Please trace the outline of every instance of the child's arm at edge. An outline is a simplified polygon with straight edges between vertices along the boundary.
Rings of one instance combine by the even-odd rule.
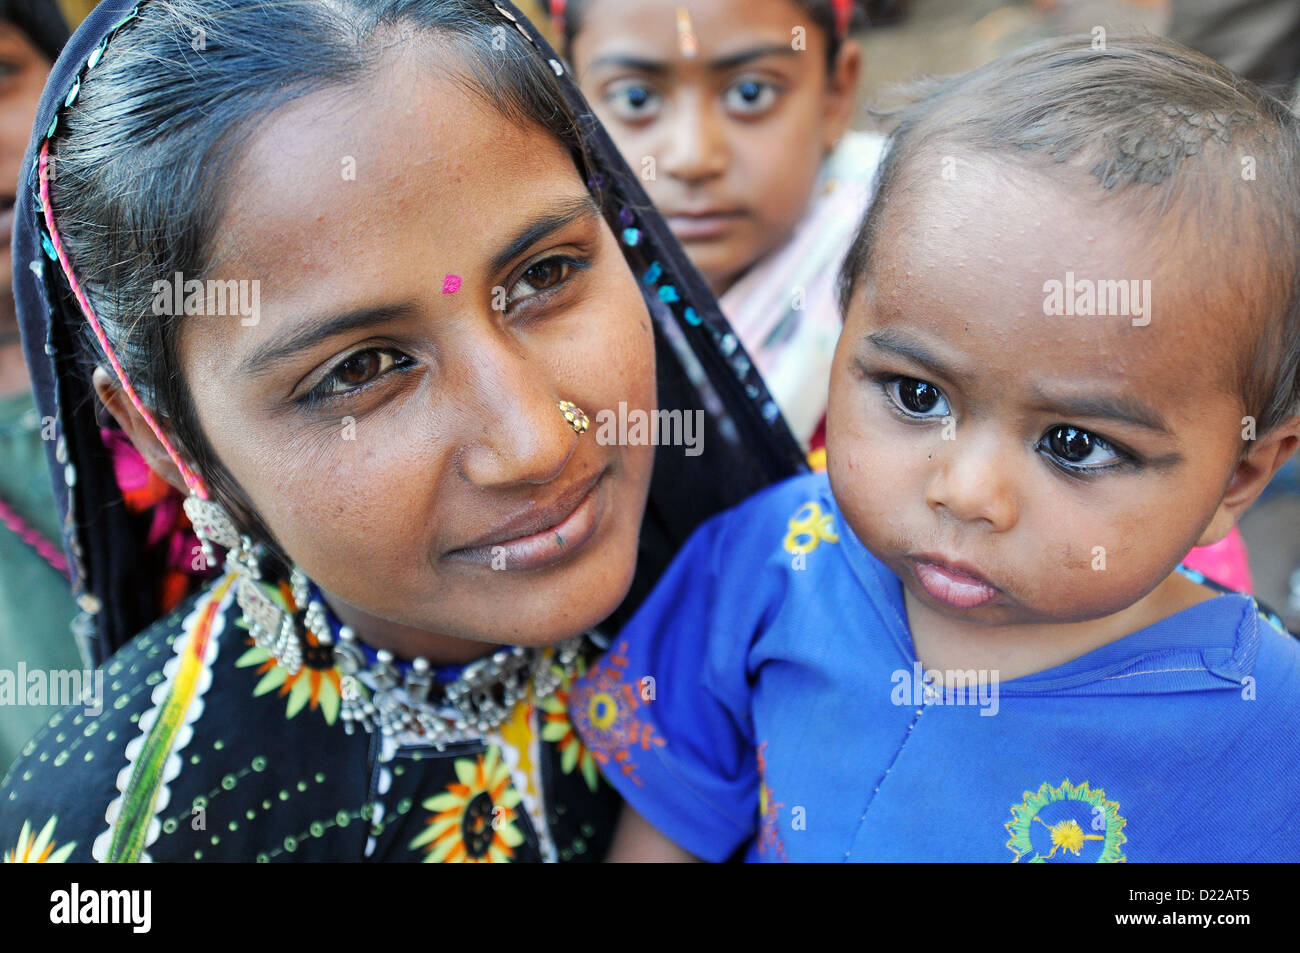
[[[609,853],[606,859],[607,863],[677,863],[700,862],[696,858],[663,835],[630,806],[624,804]]]

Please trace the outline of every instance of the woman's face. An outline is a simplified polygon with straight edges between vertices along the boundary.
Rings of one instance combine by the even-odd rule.
[[[542,129],[515,126],[459,84],[433,75],[410,50],[395,54],[380,76],[360,87],[317,93],[281,109],[260,126],[236,168],[209,278],[258,283],[256,317],[189,316],[179,350],[204,434],[284,551],[324,590],[335,611],[373,645],[450,661],[483,653],[483,643],[544,644],[582,632],[615,609],[631,584],[654,447],[607,446],[572,430],[556,404],[570,400],[591,417],[618,404],[655,409],[653,328],[634,278],[565,148]]]

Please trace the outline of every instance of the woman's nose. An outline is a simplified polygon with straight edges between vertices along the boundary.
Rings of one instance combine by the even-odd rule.
[[[661,168],[665,174],[689,184],[697,183],[722,175],[728,167],[729,153],[723,126],[723,120],[705,97],[694,93],[679,94],[669,121],[664,124],[664,143],[660,153]]]
[[[498,487],[513,484],[544,484],[556,478],[564,470],[578,445],[579,436],[566,421],[557,403],[572,395],[556,394],[554,380],[511,340],[495,337],[466,356],[468,373],[462,376],[470,391],[464,400],[474,411],[465,418],[460,464],[464,477],[480,487]]]
[[[941,441],[932,458],[933,468],[925,489],[927,505],[941,516],[967,523],[984,522],[995,532],[1009,531],[1018,521],[1019,505],[1014,469],[1018,465],[1006,446],[994,439],[956,430],[955,439]]]

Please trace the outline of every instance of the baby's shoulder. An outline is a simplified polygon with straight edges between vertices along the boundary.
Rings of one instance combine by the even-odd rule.
[[[821,472],[798,475],[766,488],[729,510],[715,517],[706,526],[713,537],[715,548],[725,547],[734,552],[741,549],[753,557],[760,558],[785,552],[794,553],[814,545],[812,540],[837,538],[837,513],[826,473]]]
[[[1251,673],[1243,682],[1243,691],[1249,699],[1265,702],[1258,707],[1260,715],[1265,717],[1271,725],[1285,721],[1289,732],[1300,717],[1300,639],[1285,629],[1280,620],[1272,613],[1260,609],[1258,613],[1259,648]]]

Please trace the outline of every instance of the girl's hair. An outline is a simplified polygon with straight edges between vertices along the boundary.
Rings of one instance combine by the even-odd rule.
[[[53,64],[69,36],[68,25],[55,0],[0,0],[0,19],[11,24],[21,31]]]
[[[1037,42],[967,73],[925,81],[901,89],[899,108],[871,112],[893,124],[887,155],[878,170],[875,195],[838,277],[841,311],[846,313],[854,291],[869,277],[873,250],[888,211],[921,178],[938,174],[945,159],[987,153],[1009,167],[1054,175],[1095,189],[1098,200],[1123,194],[1114,207],[1130,222],[1159,223],[1163,235],[1177,242],[1185,221],[1213,231],[1235,255],[1263,253],[1271,264],[1261,284],[1243,295],[1249,310],[1231,319],[1241,322],[1235,374],[1246,412],[1256,418],[1257,433],[1264,434],[1300,407],[1300,120],[1280,101],[1206,56],[1156,36],[1109,36],[1101,50],[1086,35]],[[1233,261],[1209,262],[1215,277],[1234,274]]]
[[[842,44],[849,32],[866,24],[867,20],[861,0],[791,0],[807,12],[812,22],[827,39],[827,70],[832,68]],[[566,59],[571,59],[573,42],[582,29],[583,18],[589,4],[599,0],[542,0],[548,11],[560,37],[561,49]]]
[[[540,126],[567,147],[584,182],[590,168],[575,119],[550,68],[486,0],[150,0],[112,38],[95,69],[86,72],[74,104],[63,111],[52,147],[56,165],[50,184],[59,232],[76,274],[129,381],[209,487],[258,540],[275,543],[204,438],[176,351],[181,317],[155,314],[153,282],[178,274],[202,280],[210,268],[213,243],[234,168],[252,134],[274,110],[308,94],[362,83],[382,66],[391,46],[416,34],[431,38],[446,55],[422,59],[495,109],[509,122]]]

